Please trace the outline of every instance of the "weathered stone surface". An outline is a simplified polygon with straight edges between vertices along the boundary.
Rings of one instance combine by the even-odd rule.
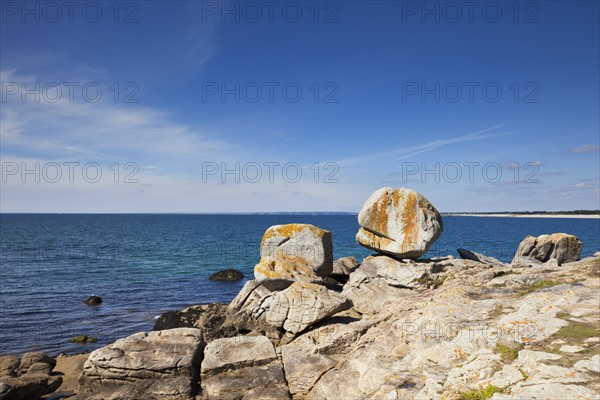
[[[223,303],[211,303],[211,304],[192,306],[180,311],[169,311],[162,314],[156,321],[153,328],[155,331],[187,327],[201,329],[203,341],[207,343],[217,338],[234,336],[236,332],[234,328],[226,324],[227,313],[228,305]]]
[[[275,289],[282,289],[288,286],[291,282],[282,281],[276,282],[272,281],[268,281],[263,284],[259,283],[255,280],[251,280],[246,283],[242,289],[230,304],[227,311],[227,320],[225,324],[226,327],[231,326],[240,334],[245,334],[254,331],[258,333],[263,334],[275,340],[280,339],[281,333],[265,321],[265,313],[269,308],[275,293],[266,287],[264,284],[276,284]],[[286,283],[282,287],[280,283]]]
[[[442,219],[439,213],[425,197],[415,191],[403,188],[395,189],[386,187],[375,191],[364,204],[358,216],[358,222],[361,227],[356,237],[358,243],[373,250],[402,258],[416,259],[425,253],[440,235],[443,229]]]
[[[406,296],[411,288],[417,287],[421,278],[432,275],[432,266],[425,263],[417,263],[397,260],[384,255],[367,258],[355,272],[351,273],[348,283],[344,287],[342,294],[353,302],[354,308],[361,313],[372,314],[380,312],[390,305]]]
[[[243,279],[244,277],[243,273],[237,270],[233,269],[226,269],[214,273],[209,276],[208,280],[225,281],[238,281]]]
[[[308,283],[295,282],[288,288],[275,294],[269,308],[266,313],[266,322],[277,328],[282,328],[286,331],[295,334],[303,331],[316,323],[341,311],[351,307],[351,302],[345,297],[320,285]]]
[[[582,249],[582,244],[576,236],[563,233],[555,233],[550,235],[541,235],[537,237],[528,236],[521,242],[513,259],[513,264],[523,262],[523,259],[533,258],[545,263],[551,260],[556,260],[559,265],[567,262],[571,262],[579,260]]]
[[[192,399],[196,392],[204,344],[201,331],[194,328],[178,328],[169,330],[137,333],[91,353],[85,364],[80,380],[81,389],[79,394],[80,398],[117,399],[136,399],[145,398],[168,399]]]
[[[281,352],[285,375],[291,395],[306,395],[309,391],[323,374],[334,367],[338,363],[331,356],[315,353],[316,354],[307,353],[306,349],[299,346],[286,345],[282,347]]]
[[[264,336],[239,336],[231,338],[217,339],[207,345],[201,369],[201,382],[204,399],[249,399],[258,398],[267,400],[286,399],[290,398],[281,363],[278,359],[273,344]]]
[[[54,359],[41,352],[30,352],[24,354],[21,359],[11,356],[0,357],[0,399],[5,400],[33,400],[38,399],[42,396],[54,391],[62,384],[62,377],[51,375],[56,362]]]
[[[263,236],[261,244],[261,260],[255,267],[254,271],[255,279],[259,282],[270,280],[282,280],[311,282],[328,276],[332,271],[332,261],[333,263],[331,233],[310,224],[289,224],[272,226],[268,229]]]
[[[348,280],[349,275],[357,268],[359,264],[354,256],[349,256],[338,259],[333,262],[333,268],[330,278],[334,279],[340,283],[345,284]]]
[[[466,259],[475,261],[483,263],[493,267],[506,267],[507,265],[500,261],[495,258],[484,255],[480,253],[474,252],[466,249],[459,248],[457,251],[462,259]]]

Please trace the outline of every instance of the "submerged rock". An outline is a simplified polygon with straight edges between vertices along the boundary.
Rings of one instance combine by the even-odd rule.
[[[440,235],[443,229],[442,218],[433,205],[422,195],[412,190],[403,188],[395,189],[387,187],[375,191],[364,204],[358,216],[358,222],[361,227],[356,237],[357,242],[363,246],[376,251],[401,258],[417,259],[426,252]]]
[[[99,296],[93,295],[84,301],[85,304],[92,306],[96,306],[102,304],[103,301],[101,297]]]
[[[208,280],[225,281],[238,281],[243,279],[244,277],[243,273],[237,270],[233,269],[226,269],[214,273],[209,276]]]
[[[254,269],[255,279],[259,282],[271,280],[282,280],[311,282],[328,276],[333,270],[332,241],[330,232],[309,224],[288,224],[272,226],[265,233],[262,239],[260,255],[261,259]]]
[[[537,237],[528,236],[521,242],[513,259],[512,263],[526,262],[530,259],[535,259],[543,263],[546,263],[551,260],[555,260],[560,265],[567,262],[571,262],[579,260],[583,246],[581,242],[576,236],[563,233],[556,233],[549,235],[541,235]]]

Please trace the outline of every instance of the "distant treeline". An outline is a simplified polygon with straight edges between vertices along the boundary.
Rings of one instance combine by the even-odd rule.
[[[600,215],[600,210],[573,210],[571,211],[511,211],[489,212],[465,212],[459,214],[508,214],[527,215],[536,214],[557,215],[561,214],[570,215]]]

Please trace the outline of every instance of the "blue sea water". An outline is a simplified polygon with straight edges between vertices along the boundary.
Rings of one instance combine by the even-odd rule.
[[[42,351],[52,354],[89,351],[135,332],[152,329],[155,317],[165,311],[216,301],[230,302],[245,282],[214,282],[207,279],[210,274],[224,268],[240,269],[251,280],[253,268],[259,258],[259,247],[262,234],[271,225],[289,223],[311,223],[332,232],[335,258],[352,255],[360,260],[372,252],[356,244],[354,237],[358,229],[356,215],[301,215],[279,214],[257,215],[69,214],[0,214],[0,354],[20,354],[27,351]],[[561,232],[577,235],[584,244],[582,256],[589,256],[600,249],[600,219],[461,217],[444,217],[444,232],[426,256],[456,255],[456,248],[463,247],[507,261],[511,260],[520,241],[527,235]],[[68,339],[82,334],[97,337],[98,343],[85,345],[69,343]],[[99,295],[105,300],[101,306],[91,307],[81,303],[91,294]]]

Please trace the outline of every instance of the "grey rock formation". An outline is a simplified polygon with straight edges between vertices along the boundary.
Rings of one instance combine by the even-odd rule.
[[[549,235],[541,235],[537,237],[529,236],[524,239],[520,244],[513,259],[512,263],[527,262],[528,258],[533,258],[545,263],[551,260],[556,260],[558,265],[579,260],[583,246],[579,239],[573,235],[562,233],[556,233]]]
[[[84,365],[83,373],[80,378],[80,387],[79,398],[86,399],[178,399],[192,399],[196,394],[204,344],[201,331],[194,328],[178,328],[169,330],[137,333],[91,353]]]
[[[203,398],[210,400],[251,399],[258,398],[268,400],[290,399],[290,395],[286,383],[281,363],[277,357],[273,344],[265,336],[239,336],[231,338],[217,339],[207,345],[201,368],[201,379]]]

